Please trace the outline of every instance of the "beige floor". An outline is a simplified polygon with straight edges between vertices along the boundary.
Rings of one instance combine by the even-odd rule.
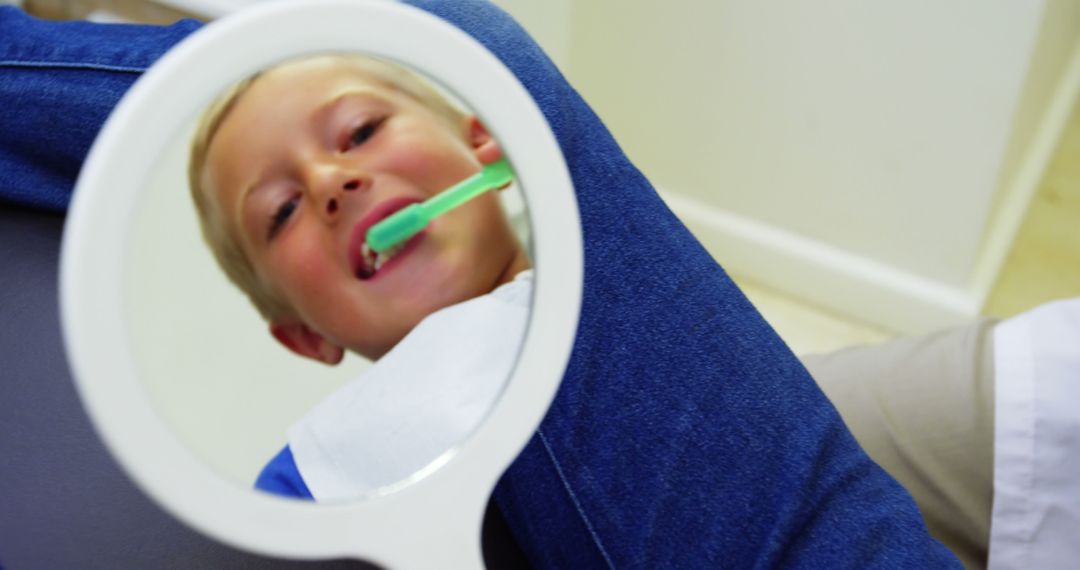
[[[735,275],[736,282],[753,304],[797,355],[815,354],[834,351],[845,347],[864,344],[877,344],[893,338],[894,334],[869,324],[854,321],[815,307]]]
[[[1055,154],[1051,161],[998,281],[988,300],[985,313],[998,317],[1008,317],[1050,300],[1080,296],[1080,103],[1074,109]]]
[[[984,314],[1005,318],[1054,299],[1080,296],[1080,103],[1073,113],[998,280],[988,299]],[[797,354],[813,354],[861,344],[875,344],[893,338],[894,334],[868,324],[850,320],[819,309],[736,276],[736,280],[759,310]]]

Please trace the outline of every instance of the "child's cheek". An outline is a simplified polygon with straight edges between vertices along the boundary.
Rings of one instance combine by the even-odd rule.
[[[463,141],[457,141],[439,129],[414,121],[413,124],[404,124],[393,139],[393,143],[383,154],[383,168],[428,189],[441,190],[473,174],[478,167],[474,165],[470,151]]]
[[[281,256],[279,267],[284,280],[293,284],[295,289],[291,294],[302,296],[297,302],[309,302],[318,297],[320,288],[330,285],[330,278],[339,272],[339,266],[327,251],[326,247],[319,240],[304,236],[295,236]]]

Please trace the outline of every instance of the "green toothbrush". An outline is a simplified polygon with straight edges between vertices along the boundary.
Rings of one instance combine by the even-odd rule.
[[[436,217],[446,213],[491,189],[500,187],[510,182],[513,178],[513,172],[508,162],[504,158],[484,167],[480,172],[449,188],[422,203],[411,205],[395,213],[371,227],[366,234],[366,242],[372,250],[381,253],[410,238],[422,230]]]

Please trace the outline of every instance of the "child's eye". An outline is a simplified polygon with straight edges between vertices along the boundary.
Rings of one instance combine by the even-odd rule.
[[[268,233],[268,239],[272,239],[278,233],[285,223],[295,210],[298,205],[299,200],[295,197],[281,204],[271,217],[271,221]]]
[[[385,120],[385,116],[381,118],[369,120],[353,131],[348,140],[347,148],[351,148],[362,145],[373,136],[374,136]]]

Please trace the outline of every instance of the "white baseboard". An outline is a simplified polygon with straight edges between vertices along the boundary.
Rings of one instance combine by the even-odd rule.
[[[981,300],[974,292],[942,284],[770,225],[725,211],[678,193],[662,192],[664,200],[728,272],[749,278],[764,285],[842,315],[900,333],[917,334],[969,321],[978,314]]]

